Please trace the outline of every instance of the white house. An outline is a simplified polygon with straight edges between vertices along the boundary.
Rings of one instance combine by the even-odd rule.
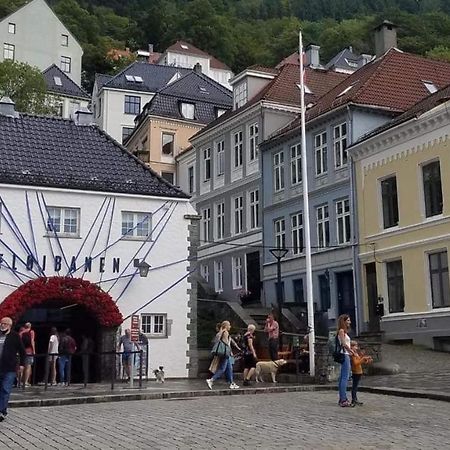
[[[42,71],[55,63],[62,70],[77,84],[81,85],[81,66],[83,51],[80,45],[75,38],[59,19],[53,11],[44,0],[32,0],[8,16],[0,20],[0,44],[2,48],[0,52],[0,62],[6,59],[10,59],[36,66]]]
[[[139,315],[141,332],[149,339],[150,355],[147,366],[151,369],[163,365],[168,377],[187,377],[195,374],[196,324],[190,316],[195,304],[196,292],[191,287],[189,275],[196,267],[187,261],[195,247],[196,216],[187,195],[158,176],[144,164],[91,123],[89,114],[78,113],[77,121],[17,114],[12,102],[3,99],[0,103],[0,135],[7,138],[0,140],[0,315],[12,315],[17,327],[26,320],[32,322],[37,335],[37,353],[46,352],[50,327],[71,328],[78,343],[83,334],[94,339],[96,351],[114,349],[117,325],[123,330],[130,327],[131,314]],[[140,276],[140,267],[150,265],[147,277]],[[98,360],[92,377],[96,379],[101,368]]]

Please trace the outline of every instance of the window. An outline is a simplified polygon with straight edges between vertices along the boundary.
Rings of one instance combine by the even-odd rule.
[[[441,180],[440,165],[439,161],[434,161],[422,166],[423,184],[425,208],[425,213],[426,217],[429,217],[442,214],[443,208],[443,201]]]
[[[293,280],[293,285],[294,299],[295,303],[299,304],[303,304],[305,303],[304,299],[304,295],[303,280],[301,279],[295,279],[297,280]]]
[[[388,294],[389,304],[389,309],[390,313],[403,312],[404,310],[404,293],[403,280],[402,261],[399,260],[386,263],[387,281]]]
[[[189,168],[188,166],[188,191],[189,193],[193,193],[194,192],[195,184],[195,178],[194,166],[190,166]]]
[[[206,208],[202,210],[201,215],[201,239],[202,243],[209,243],[210,239],[210,230],[211,214],[211,210],[210,208]]]
[[[125,236],[129,238],[145,238],[151,236],[151,213],[147,213],[133,212],[126,211],[122,213],[122,236]]]
[[[227,110],[218,108],[216,110],[216,118],[220,117],[221,116],[227,112]]]
[[[4,45],[3,56],[4,60],[8,59],[13,60],[15,60],[15,46],[11,44],[5,43]]]
[[[314,136],[315,160],[316,176],[322,175],[327,173],[327,136],[326,132],[324,132]]]
[[[350,215],[349,198],[336,202],[336,216],[337,234],[337,238],[338,244],[342,244],[350,242],[351,233],[350,232]]]
[[[255,229],[259,227],[259,190],[249,191],[249,196],[250,218],[250,229]]]
[[[164,314],[141,314],[141,329],[144,334],[157,337],[167,337],[167,316]]]
[[[225,234],[225,206],[224,201],[220,203],[216,204],[216,238],[219,239],[223,239]]]
[[[435,84],[431,81],[423,81],[425,87],[428,91],[430,94],[435,93],[438,89]]]
[[[223,292],[223,262],[221,261],[215,261],[214,264],[214,283],[215,291],[219,293]]]
[[[11,34],[16,34],[16,24],[14,23],[9,23],[8,26],[8,33]]]
[[[319,275],[318,280],[319,278],[319,286],[320,296],[321,310],[323,311],[327,311],[331,306],[331,299],[329,275],[328,271],[326,271],[326,273],[322,275]]]
[[[347,127],[346,122],[334,127],[334,148],[335,168],[339,168],[343,167],[347,165]]]
[[[102,98],[99,98],[98,100],[98,104],[97,117],[100,117],[102,112]]]
[[[239,197],[234,198],[233,202],[234,208],[234,234],[238,234],[243,232],[243,196],[239,196]]]
[[[127,114],[131,114],[136,115],[140,113],[140,109],[141,99],[139,96],[135,96],[125,95],[124,104],[124,113]]]
[[[79,236],[79,224],[80,210],[75,208],[48,207],[47,210],[48,217],[47,222],[47,231],[49,232],[61,234],[66,235],[70,235]]]
[[[302,181],[302,175],[301,152],[301,148],[300,143],[291,147],[290,152],[291,150],[291,184],[296,185]]]
[[[183,117],[187,119],[194,119],[195,113],[195,105],[190,103],[182,103],[181,106],[181,112]]]
[[[64,106],[62,102],[59,102],[55,104],[56,111],[56,115],[59,117],[63,117]]]
[[[162,154],[168,156],[173,156],[174,148],[174,134],[162,132]]]
[[[233,289],[241,289],[242,287],[242,282],[243,278],[242,273],[242,258],[240,257],[232,257],[232,279]]]
[[[329,246],[329,213],[327,205],[324,205],[317,207],[316,212],[317,225],[318,247],[321,248]]]
[[[53,77],[55,85],[60,86],[62,86],[62,81],[60,77],[59,76],[55,76]]]
[[[130,137],[133,132],[134,128],[130,127],[122,127],[122,144],[125,144],[127,140]]]
[[[71,73],[71,58],[66,56],[61,56],[60,68],[63,72],[67,73]]]
[[[291,216],[291,224],[292,240],[293,254],[296,255],[302,253],[304,248],[303,224],[303,217],[302,213],[298,213]]]
[[[277,152],[273,156],[274,178],[274,191],[277,192],[284,189],[284,151]]]
[[[211,152],[210,148],[207,148],[203,150],[204,173],[204,181],[206,181],[210,180],[211,176]]]
[[[247,101],[247,84],[245,81],[234,87],[234,101],[235,109],[236,109],[244,105]]]
[[[201,275],[206,282],[209,282],[209,266],[206,264],[202,264],[200,267]]]
[[[258,153],[258,124],[256,123],[249,126],[249,157],[250,161],[253,161],[257,159]]]
[[[433,308],[450,307],[450,292],[449,279],[448,260],[447,251],[440,251],[429,255],[430,280],[431,284],[432,302]]]
[[[165,180],[172,184],[173,185],[175,180],[174,179],[174,173],[170,172],[161,172],[161,177]]]
[[[222,176],[224,173],[224,141],[222,140],[218,142],[217,142],[216,146],[217,154],[217,168],[216,166],[218,176]]]
[[[397,226],[399,222],[398,202],[397,191],[397,186],[396,177],[395,176],[388,178],[381,181],[382,208],[383,214],[383,225],[385,229],[392,227]]]
[[[242,150],[243,152],[242,136],[242,132],[240,131],[241,132],[234,133],[234,167],[236,168],[242,166],[243,159]]]
[[[61,34],[61,46],[68,47],[68,35],[64,34]]]
[[[275,241],[275,247],[280,248],[285,248],[286,244],[285,227],[285,220],[286,219],[282,218],[274,221]]]

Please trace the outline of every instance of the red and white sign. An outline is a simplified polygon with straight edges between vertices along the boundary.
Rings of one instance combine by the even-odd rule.
[[[130,329],[131,339],[132,342],[137,342],[139,341],[140,323],[140,319],[139,315],[132,315],[131,318],[131,325]]]

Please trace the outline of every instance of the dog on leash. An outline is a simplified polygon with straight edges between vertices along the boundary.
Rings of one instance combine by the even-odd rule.
[[[159,368],[154,370],[153,371],[154,374],[156,378],[156,382],[163,383],[164,383],[165,379],[164,367],[163,366],[159,366]]]
[[[270,373],[271,377],[273,383],[276,383],[276,376],[279,368],[287,363],[287,361],[283,359],[272,361],[261,361],[257,362],[255,372],[256,382],[264,382],[262,375]]]

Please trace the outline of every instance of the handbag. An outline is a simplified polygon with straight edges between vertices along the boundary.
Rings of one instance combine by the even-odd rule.
[[[342,351],[342,347],[340,343],[337,335],[336,334],[335,341],[335,349],[333,353],[333,357],[334,361],[340,364],[342,364],[343,363],[345,359],[345,355]]]
[[[221,336],[214,344],[212,348],[211,353],[213,356],[226,357],[230,356],[231,352],[231,349],[229,345],[225,344],[222,340],[223,332]]]

